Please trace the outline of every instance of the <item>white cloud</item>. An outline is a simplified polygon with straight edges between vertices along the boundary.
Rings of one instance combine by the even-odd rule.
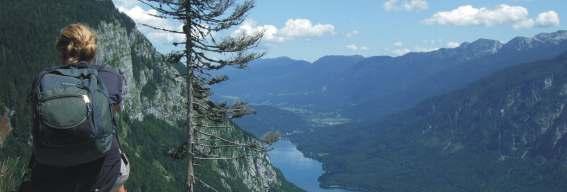
[[[345,34],[346,37],[349,38],[353,37],[359,34],[359,31],[358,30],[354,30]]]
[[[330,24],[313,24],[310,20],[306,19],[289,19],[284,26],[280,29],[273,25],[258,25],[254,20],[248,20],[243,23],[238,29],[233,32],[233,35],[245,34],[248,35],[256,34],[260,32],[264,32],[264,40],[272,42],[285,42],[283,41],[299,38],[320,37],[327,34],[335,34],[335,27]]]
[[[404,43],[400,41],[397,41],[393,43],[394,48],[393,49],[389,49],[391,53],[390,55],[395,56],[401,56],[406,54],[412,51],[411,49],[404,47]]]
[[[285,38],[278,35],[280,31],[275,26],[271,25],[263,25],[259,26],[255,21],[251,20],[246,20],[238,29],[233,32],[233,35],[245,34],[246,35],[253,35],[262,32],[264,33],[263,39],[268,41],[275,42],[282,42],[286,39]]]
[[[439,47],[424,47],[416,46],[418,47],[414,47],[411,51],[412,52],[428,52],[435,51],[439,49]]]
[[[149,24],[156,25],[160,27],[164,27],[165,26],[167,21],[150,15],[150,14],[157,15],[158,13],[155,9],[150,9],[146,10],[137,5],[129,8],[123,7],[118,7],[119,11],[123,12],[129,16],[131,18],[137,23],[145,24]]]
[[[296,37],[318,37],[328,33],[334,33],[335,27],[329,24],[317,24],[313,25],[311,21],[307,19],[289,19],[281,30],[282,34],[285,36],[293,38]]]
[[[409,46],[400,41],[397,41],[392,44],[393,48],[385,49],[385,51],[389,53],[392,56],[401,56],[411,52],[429,52],[438,50],[443,47],[450,48],[454,48],[460,46],[460,43],[456,42],[450,42],[444,43],[444,41],[440,40],[425,40],[420,44],[412,46]]]
[[[290,19],[285,23],[283,27],[279,28],[273,25],[259,25],[252,20],[247,20],[234,31],[232,35],[241,34],[256,34],[260,32],[264,32],[264,40],[271,42],[282,42],[289,40],[300,38],[307,38],[318,37],[330,34],[335,34],[335,26],[330,24],[313,23],[310,19],[297,18],[299,19]],[[144,7],[136,0],[112,0],[118,9],[118,10],[124,13],[134,20],[137,24],[137,28],[143,33],[155,44],[169,44],[173,42],[179,42],[184,40],[185,38],[183,34],[178,34],[157,30],[151,29],[140,24],[147,24],[153,26],[162,28],[182,31],[183,23],[178,23],[172,20],[168,20],[155,17],[150,15],[157,15],[158,11],[150,8]],[[352,36],[358,35],[358,31],[355,30],[349,33]]]
[[[452,42],[448,42],[446,45],[447,48],[454,48],[459,47],[461,43],[457,42],[450,41]]]
[[[398,8],[398,2],[399,4],[398,0],[386,0],[384,4],[384,6],[385,10],[390,11],[394,10]]]
[[[430,18],[425,21],[430,24],[453,25],[461,26],[474,25],[484,25],[489,26],[499,24],[503,24],[510,23],[514,24],[526,20],[528,17],[528,11],[526,8],[518,6],[511,6],[503,4],[504,5],[500,5],[494,9],[480,8],[476,8],[470,5],[461,6],[451,11],[439,12],[435,14]]]
[[[558,13],[554,11],[548,11],[539,14],[535,21],[536,26],[543,27],[552,27],[559,26],[560,24],[560,18]]]
[[[534,26],[543,27],[555,26],[559,25],[559,16],[556,12],[551,11],[540,13],[536,20],[529,18],[529,13],[527,8],[520,6],[513,6],[502,4],[492,9],[483,7],[479,8],[476,8],[471,5],[464,5],[449,11],[436,12],[432,17],[424,20],[424,23],[431,24],[461,26],[485,26],[506,25],[510,25],[516,28],[530,28]]]
[[[419,43],[412,45],[406,45],[408,44],[400,41],[397,41],[393,43],[392,42],[392,47],[384,49],[385,52],[391,56],[402,56],[406,54],[411,52],[415,53],[420,52],[429,52],[438,50],[441,48],[454,48],[459,47],[462,43],[455,41],[433,40],[424,40]]]
[[[347,45],[346,48],[352,50],[358,50],[358,46],[354,44],[349,44],[351,45]]]
[[[174,33],[157,30],[151,29],[142,29],[147,35],[149,39],[154,40],[154,41],[163,43],[164,42],[170,43],[177,42],[183,42],[185,39],[185,35],[183,34]],[[168,28],[177,30],[178,31],[182,31],[183,25],[179,25],[177,26],[179,27],[175,28],[173,26],[169,26]]]
[[[426,0],[409,0],[404,3],[404,7],[405,9],[410,11],[417,10],[424,10],[428,9],[428,4]]]
[[[159,18],[151,15],[157,15],[158,11],[154,9],[145,9],[136,4],[136,2],[131,0],[124,0],[119,2],[121,3],[117,3],[118,10],[124,13],[134,20],[137,24],[138,29],[142,32],[147,35],[150,40],[155,43],[166,43],[179,42],[184,41],[185,37],[183,34],[177,34],[169,32],[159,30],[151,29],[142,25],[143,24],[150,25],[156,27],[173,30],[182,31],[182,24]]]
[[[352,44],[345,46],[347,49],[354,51],[367,51],[368,49],[368,47],[364,46],[360,46],[355,44]]]
[[[401,56],[406,54],[410,52],[411,52],[411,50],[407,48],[403,48],[404,47],[400,48],[397,48],[393,50],[392,51],[392,56]]]
[[[386,0],[384,4],[384,9],[388,11],[402,10],[411,11],[417,11],[424,10],[428,9],[428,4],[427,0]]]
[[[401,56],[411,52],[415,53],[420,52],[428,52],[435,51],[439,49],[439,47],[423,46],[416,46],[412,48],[410,48],[401,46],[399,47],[394,47],[394,49],[387,49],[392,53],[389,55],[394,56]]]

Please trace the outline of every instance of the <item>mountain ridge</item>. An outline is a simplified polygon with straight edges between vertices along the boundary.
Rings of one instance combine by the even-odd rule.
[[[384,119],[354,127],[344,126],[333,128],[340,131],[316,131],[294,137],[300,148],[309,155],[325,162],[326,174],[320,179],[324,185],[343,185],[375,191],[552,191],[562,191],[565,185],[567,169],[564,165],[567,160],[567,152],[564,148],[567,144],[567,113],[563,110],[567,96],[567,52],[558,57],[510,67],[476,81],[465,88],[428,99],[409,109],[390,115]]]
[[[457,181],[451,179],[452,175],[441,172],[441,163],[456,164],[456,162],[439,160],[437,154],[461,150],[465,145],[460,143],[441,142],[434,139],[428,143],[442,143],[441,150],[421,147],[410,140],[401,139],[407,129],[395,133],[392,139],[382,135],[375,123],[384,121],[393,122],[388,126],[403,127],[409,126],[409,119],[405,119],[397,114],[414,108],[415,105],[465,88],[501,71],[539,61],[545,61],[565,57],[567,50],[567,39],[563,39],[564,31],[545,33],[528,38],[519,37],[504,43],[492,40],[481,39],[471,43],[466,43],[456,48],[423,53],[413,53],[397,57],[379,56],[366,58],[331,76],[324,76],[325,83],[308,85],[313,82],[322,82],[322,79],[311,79],[317,71],[303,72],[308,75],[275,81],[270,89],[271,94],[263,95],[264,88],[247,85],[257,89],[245,92],[253,97],[252,102],[262,101],[266,105],[316,113],[337,113],[351,119],[344,124],[317,128],[307,131],[282,128],[283,131],[305,131],[306,134],[296,134],[290,137],[304,153],[323,161],[326,173],[321,179],[323,186],[346,186],[347,188],[364,189],[371,191],[393,191],[404,184],[395,182],[396,175],[387,174],[375,175],[384,170],[392,171],[401,175],[410,183],[417,180],[409,171],[417,171],[409,168],[423,166],[420,182],[432,184],[425,173],[429,172],[437,174],[431,177],[441,180],[435,186],[449,186],[446,191],[466,191],[462,187],[481,191],[488,188],[480,189],[465,183],[466,178],[456,177]],[[458,157],[476,161],[462,161],[471,166],[482,166],[477,162],[486,162],[496,170],[510,168],[501,165],[500,157],[497,152],[491,151],[483,156],[472,156],[468,153],[463,153]],[[422,108],[417,112],[407,115],[421,119],[428,108]],[[424,191],[417,184],[399,191]],[[526,166],[540,172],[554,167],[539,168],[531,162]],[[501,186],[489,189],[496,191],[509,191],[513,189]],[[220,90],[220,94],[228,92],[238,97],[238,91]],[[520,166],[523,161],[509,161],[515,166]],[[420,132],[412,132],[411,138],[419,137]],[[472,170],[450,167],[455,170],[466,172]],[[452,117],[448,116],[436,119],[442,122]],[[371,142],[375,145],[361,145],[354,143]],[[536,37],[550,39],[546,41],[532,40]],[[375,184],[383,179],[388,186]],[[497,183],[484,182],[485,185],[498,186]],[[294,71],[277,71],[281,73],[295,74]],[[262,81],[272,81],[268,76],[263,76]],[[285,89],[280,89],[279,84],[290,85]],[[369,175],[376,176],[377,180],[369,180]],[[476,184],[483,185],[481,181],[475,179]],[[495,158],[483,159],[495,154]],[[381,165],[386,165],[396,168],[395,170]],[[436,188],[429,191],[444,191]],[[396,154],[397,149],[405,151]],[[528,44],[517,43],[525,40]],[[489,148],[498,144],[490,143]],[[335,145],[330,141],[341,142]],[[509,185],[515,182],[506,180]],[[293,91],[294,95],[285,95]],[[422,160],[416,157],[427,157]],[[545,80],[539,82],[545,85]],[[236,88],[240,85],[230,85]],[[446,183],[460,183],[455,185]],[[494,178],[498,180],[507,178]]]
[[[567,40],[567,30],[560,30],[553,32],[549,32],[539,33],[531,37],[519,36],[515,37],[508,41],[504,43],[498,40],[484,38],[480,38],[474,41],[470,42],[465,41],[459,44],[459,46],[451,48],[441,48],[430,51],[410,52],[406,54],[433,54],[438,52],[442,50],[455,50],[459,48],[463,49],[463,46],[483,47],[481,46],[485,45],[495,44],[495,48],[490,48],[490,50],[499,50],[503,48],[520,48],[523,46],[517,46],[518,42],[536,42],[559,43],[562,41]],[[315,63],[320,60],[325,59],[329,59],[335,57],[360,57],[366,59],[378,57],[387,58],[397,58],[406,56],[405,55],[395,56],[380,55],[365,57],[361,55],[327,55],[319,57],[318,59],[314,61],[308,63]],[[297,59],[287,56],[281,56],[277,57],[260,59],[254,63],[258,63],[264,60],[282,59],[309,62],[301,59]]]
[[[381,56],[365,57],[361,60],[360,56],[336,56],[322,57],[318,60],[327,62],[333,58],[341,58],[322,68],[313,67],[310,62],[299,60],[293,60],[289,61],[278,59],[280,67],[269,69],[264,61],[274,62],[274,60],[260,60],[250,66],[246,72],[230,71],[227,74],[233,81],[214,88],[217,100],[240,98],[254,104],[282,107],[306,108],[319,112],[337,112],[355,121],[378,117],[413,106],[420,100],[462,87],[486,75],[508,66],[556,56],[563,51],[567,51],[567,39],[563,38],[567,31],[558,31],[551,33],[542,33],[529,38],[517,37],[503,44],[498,41],[481,38],[470,43],[464,43],[455,48],[444,48],[428,52],[410,53],[399,57]],[[518,44],[519,39],[527,39],[534,42],[536,37],[554,40],[543,43]],[[345,60],[349,62],[342,62],[338,60]]]

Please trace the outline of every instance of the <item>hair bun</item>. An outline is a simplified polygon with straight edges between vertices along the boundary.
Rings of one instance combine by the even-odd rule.
[[[75,23],[67,26],[63,29],[57,41],[56,46],[57,50],[61,52],[63,57],[63,62],[66,64],[74,64],[78,63],[82,61],[91,61],[95,57],[96,51],[96,34],[87,26],[83,24],[79,23]]]

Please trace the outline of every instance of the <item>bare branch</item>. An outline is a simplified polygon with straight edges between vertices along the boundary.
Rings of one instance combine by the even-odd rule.
[[[158,30],[174,33],[179,34],[185,34],[184,32],[180,31],[173,30],[159,27],[156,27],[151,25],[145,24],[140,24],[143,26],[148,27],[153,29]]]

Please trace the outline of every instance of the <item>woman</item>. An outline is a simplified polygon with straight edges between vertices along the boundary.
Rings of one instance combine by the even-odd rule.
[[[121,152],[119,142],[114,131],[110,147],[101,157],[93,161],[70,166],[55,166],[52,164],[41,163],[37,156],[36,142],[34,140],[34,156],[31,167],[32,171],[31,178],[32,188],[34,192],[40,191],[51,192],[88,192],[92,191],[105,192],[120,192],[125,191],[123,185],[128,176],[128,163],[125,157]],[[109,102],[112,106],[113,112],[120,110],[120,104],[122,101],[122,76],[105,66],[92,64],[96,53],[96,35],[90,28],[83,24],[77,23],[64,27],[56,43],[56,47],[59,53],[63,67],[92,68],[98,71],[97,75],[101,80],[106,88],[108,95]],[[90,102],[88,97],[84,99],[87,104]],[[113,127],[117,126],[113,120],[112,120]],[[38,140],[37,136],[34,135],[34,139]]]

